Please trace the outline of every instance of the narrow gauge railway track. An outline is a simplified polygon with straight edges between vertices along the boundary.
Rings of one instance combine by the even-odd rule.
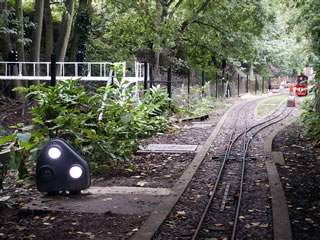
[[[291,111],[288,111],[286,107],[281,107],[266,119],[249,127],[245,117],[245,125],[241,131],[237,135],[237,121],[234,122],[233,130],[230,134],[228,142],[213,189],[209,194],[210,197],[202,214],[199,222],[192,238],[194,240],[198,239],[198,237],[205,238],[217,237],[217,233],[219,230],[223,230],[225,235],[226,231],[230,235],[232,240],[236,238],[237,231],[243,191],[243,187],[245,182],[245,171],[248,152],[251,141],[260,132],[268,127],[277,123],[283,120],[290,115]],[[229,193],[233,187],[239,190],[235,198],[236,199],[231,206],[226,206]],[[214,228],[211,226],[219,214],[219,219],[224,219],[225,223],[223,224],[216,224],[218,227]],[[238,119],[242,110],[245,109],[246,103],[239,108],[236,114],[236,119]],[[229,222],[233,225],[232,230],[224,229],[219,229],[220,226],[227,226]],[[236,150],[237,156],[235,157],[231,157],[232,150]],[[234,218],[230,218],[233,214]],[[234,214],[229,213],[234,211]],[[275,113],[280,112],[279,115]]]

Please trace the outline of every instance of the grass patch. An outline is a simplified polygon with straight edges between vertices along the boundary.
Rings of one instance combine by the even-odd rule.
[[[258,105],[257,113],[259,116],[263,116],[267,115],[272,112],[275,108],[277,108],[282,101],[288,98],[288,96],[286,95],[283,95],[279,96],[273,97],[264,101]]]

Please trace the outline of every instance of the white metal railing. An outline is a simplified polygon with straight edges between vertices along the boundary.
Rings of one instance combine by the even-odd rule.
[[[110,70],[110,68],[113,63],[109,62],[56,62],[57,66],[60,70],[56,77],[57,81],[69,79],[74,79],[81,78],[81,80],[90,81],[108,81],[108,77]],[[51,62],[6,62],[0,61],[0,80],[42,80],[47,81],[51,79],[50,68],[51,70]],[[123,78],[131,83],[143,81],[144,77],[144,63],[135,62],[134,73],[134,77],[126,76],[126,62],[122,62],[114,64],[121,64],[123,67]],[[27,74],[24,75],[23,68],[28,68]],[[147,78],[149,79],[149,70]],[[13,70],[15,75],[17,76],[13,76]],[[41,73],[38,76],[37,72]]]

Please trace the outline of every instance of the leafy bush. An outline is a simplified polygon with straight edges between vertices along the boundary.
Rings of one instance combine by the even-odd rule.
[[[26,127],[21,124],[14,126],[15,133],[0,140],[0,150],[2,145],[11,141],[15,149],[20,148],[20,151],[11,151],[11,158],[10,167],[19,171],[19,177],[23,179],[27,174],[26,169],[34,164],[40,151],[51,138],[63,138],[78,150],[90,163],[93,168],[105,165],[118,165],[122,162],[126,162],[138,146],[138,139],[152,135],[169,127],[171,123],[168,118],[169,114],[174,113],[177,109],[165,93],[158,87],[153,87],[143,100],[139,101],[132,96],[131,89],[126,87],[127,82],[114,80],[113,84],[98,89],[96,93],[89,95],[79,83],[79,79],[75,81],[69,80],[60,82],[56,86],[47,88],[43,85],[33,86],[26,88],[21,87],[15,90],[26,94],[26,98],[35,100],[38,104],[32,111],[34,125]]]
[[[176,96],[175,101],[182,109],[181,111],[186,115],[189,116],[198,116],[208,114],[215,107],[215,103],[216,102],[212,101],[212,97],[202,96],[202,92],[204,92],[208,91],[209,83],[207,83],[204,87],[196,89],[192,88],[190,91],[190,95],[188,96],[187,92],[182,88],[180,94]]]
[[[301,124],[307,136],[315,139],[317,145],[320,145],[320,111],[315,110],[314,100],[314,96],[312,93],[311,96],[307,97],[303,104],[302,109],[305,110],[301,115]]]

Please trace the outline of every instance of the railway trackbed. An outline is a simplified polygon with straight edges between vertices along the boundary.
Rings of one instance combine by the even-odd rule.
[[[258,122],[254,120],[254,110],[260,100],[253,100],[238,105],[230,111],[216,138],[202,155],[204,159],[183,193],[176,193],[179,199],[169,201],[154,211],[154,218],[150,217],[142,227],[132,239],[243,239],[247,238],[260,239],[272,239],[272,222],[269,189],[263,159],[263,139],[273,127],[290,115],[292,110],[287,108],[284,104],[270,115]],[[169,206],[169,202],[175,205],[157,232],[151,233],[150,221],[156,221],[162,217],[165,208]]]
[[[215,237],[216,233],[222,230],[225,234],[229,235],[232,240],[236,238],[241,207],[243,191],[245,181],[246,161],[255,161],[255,158],[247,158],[249,151],[249,147],[252,140],[257,134],[266,128],[283,120],[288,117],[292,110],[289,111],[285,108],[281,108],[279,114],[275,115],[249,127],[245,117],[243,122],[244,126],[237,126],[239,122],[235,121],[226,150],[222,158],[222,162],[217,177],[214,182],[214,187],[208,194],[210,197],[202,214],[199,222],[192,238],[194,240],[201,236],[205,238]],[[217,227],[208,231],[212,222],[207,219],[215,219],[219,215],[218,219],[224,219],[224,221],[214,225]],[[236,119],[240,119],[244,106],[243,104],[236,114]],[[231,199],[235,201],[229,201],[229,193],[231,188],[236,189]],[[230,228],[219,229],[218,226],[227,226],[230,225]],[[234,212],[234,219],[229,217],[233,215],[232,212]],[[214,158],[219,160],[219,156]]]

